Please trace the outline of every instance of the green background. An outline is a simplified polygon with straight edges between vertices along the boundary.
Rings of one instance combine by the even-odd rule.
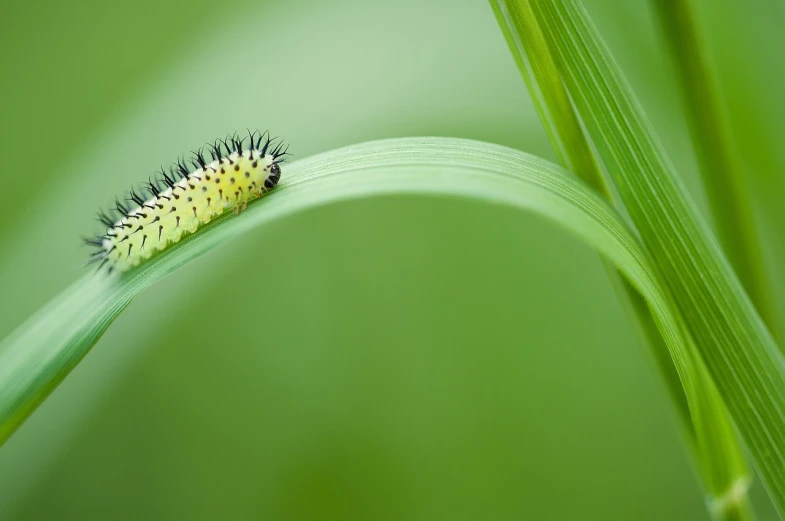
[[[707,520],[700,491],[683,448],[672,407],[594,252],[549,223],[492,205],[423,197],[386,197],[321,208],[269,226],[192,263],[139,296],[111,327],[86,359],[0,451],[0,519],[66,519],[530,519]],[[94,211],[180,154],[234,130],[267,129],[284,137],[297,157],[376,138],[419,135],[461,136],[495,142],[554,158],[489,5],[470,0],[286,2],[143,0],[125,5],[96,1],[7,3],[0,7],[0,149],[3,202],[0,209],[0,337],[84,273],[79,237],[97,231]],[[782,76],[770,66],[777,58],[785,7],[755,1],[743,11],[726,0],[700,4],[742,151],[749,168],[773,266],[782,256],[783,157],[777,141],[785,126]],[[590,12],[642,100],[698,203],[703,201],[669,65],[644,1],[590,0]],[[754,491],[763,519],[773,518],[758,484]]]

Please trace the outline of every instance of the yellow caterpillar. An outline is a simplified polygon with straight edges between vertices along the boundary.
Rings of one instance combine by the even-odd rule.
[[[212,161],[207,162],[201,149],[193,153],[192,168],[187,167],[184,160],[178,160],[168,173],[162,169],[158,179],[149,181],[144,188],[151,196],[146,200],[133,189],[127,202],[115,200],[115,214],[99,211],[99,219],[107,228],[105,233],[84,242],[99,249],[89,257],[89,263],[98,262],[100,268],[106,265],[110,271],[125,271],[139,264],[167,246],[178,242],[185,233],[193,233],[202,225],[231,208],[236,214],[245,209],[248,202],[275,188],[281,176],[280,166],[287,152],[282,143],[270,138],[268,133],[258,135],[249,133],[250,142],[245,147],[245,139],[238,139],[235,135],[208,145]]]

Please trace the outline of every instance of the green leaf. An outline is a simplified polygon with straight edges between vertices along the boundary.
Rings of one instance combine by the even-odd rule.
[[[652,0],[674,64],[684,100],[684,106],[714,223],[725,252],[767,325],[776,333],[776,306],[763,256],[744,170],[734,142],[732,131],[721,100],[719,90],[713,76],[701,33],[691,0]]]
[[[576,234],[615,264],[644,295],[669,344],[678,350],[683,343],[679,324],[668,308],[666,300],[651,275],[651,266],[635,235],[618,215],[601,197],[575,177],[553,164],[509,148],[465,140],[433,138],[414,138],[374,142],[348,147],[291,163],[287,167],[278,189],[250,205],[246,212],[237,217],[231,214],[220,217],[124,276],[107,276],[101,273],[87,274],[19,328],[0,345],[0,440],[6,440],[23,421],[68,374],[135,295],[167,274],[223,243],[268,222],[314,207],[352,199],[390,194],[406,194],[470,198],[529,211],[548,218]]]
[[[687,322],[701,354],[767,488],[781,515],[785,512],[785,362],[775,342],[689,196],[638,103],[582,7],[573,0],[534,2],[535,12],[557,60],[562,78],[588,129],[647,250],[655,261]]]
[[[640,296],[627,284],[621,284],[619,296],[636,320],[664,378],[684,426],[684,431],[708,498],[707,502],[715,519],[732,519],[749,510],[745,487],[749,480],[749,473],[740,443],[732,429],[729,417],[720,397],[697,352],[689,333],[684,334],[685,343],[678,352],[669,353],[648,309]],[[561,79],[558,68],[529,2],[518,0],[491,0],[491,4],[514,57],[530,91],[554,146],[567,167],[610,201],[611,193],[593,149]],[[674,300],[670,297],[669,308],[675,310]],[[691,353],[689,357],[683,357],[682,351]],[[616,201],[621,208],[625,207],[621,201]],[[752,513],[746,513],[745,518],[749,519]],[[617,276],[611,272],[612,280]]]

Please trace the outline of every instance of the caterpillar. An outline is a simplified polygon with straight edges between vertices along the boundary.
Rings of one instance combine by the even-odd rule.
[[[244,138],[239,139],[236,134],[206,145],[212,161],[206,161],[203,147],[194,152],[188,164],[185,159],[178,159],[168,172],[162,168],[154,180],[151,176],[141,189],[130,189],[130,197],[123,200],[116,198],[112,209],[108,211],[99,210],[98,219],[106,228],[105,233],[84,240],[85,244],[97,248],[88,258],[88,264],[98,263],[98,270],[107,265],[109,272],[124,272],[138,265],[156,253],[179,241],[186,234],[192,233],[215,217],[231,209],[237,214],[244,210],[249,202],[276,188],[281,175],[280,165],[288,154],[288,147],[268,133],[249,132],[247,148]]]

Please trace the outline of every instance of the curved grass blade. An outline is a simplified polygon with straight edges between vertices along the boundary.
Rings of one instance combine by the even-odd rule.
[[[680,180],[638,102],[583,8],[573,0],[550,0],[532,4],[559,66],[562,78],[584,121],[640,235],[680,308],[702,356],[759,473],[780,514],[785,513],[785,360]]]
[[[685,342],[682,328],[651,274],[652,268],[635,235],[613,209],[590,188],[556,165],[506,147],[464,140],[433,138],[412,138],[367,143],[325,153],[290,164],[277,190],[251,205],[241,216],[225,215],[121,277],[89,273],[24,324],[0,345],[0,440],[5,440],[67,375],[87,353],[122,310],[140,291],[174,270],[225,242],[273,220],[307,209],[351,199],[400,193],[471,198],[527,210],[546,217],[577,235],[614,263],[646,298],[666,341],[681,358],[689,358],[689,352],[681,349]]]

